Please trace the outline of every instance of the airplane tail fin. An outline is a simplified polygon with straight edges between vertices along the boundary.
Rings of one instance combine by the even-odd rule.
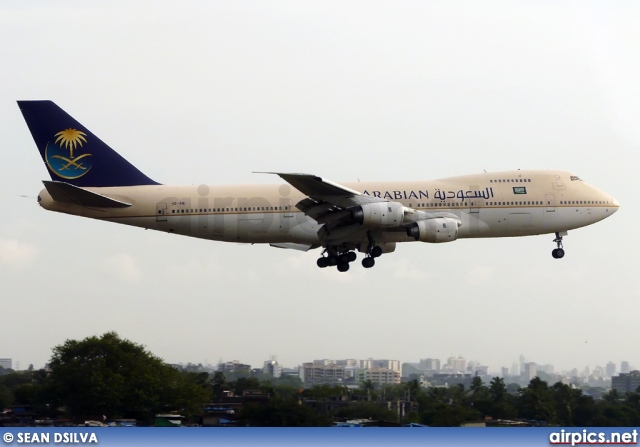
[[[80,187],[131,186],[138,185],[154,185],[159,184],[149,178],[54,103],[53,101],[18,101],[19,107],[52,179]]]

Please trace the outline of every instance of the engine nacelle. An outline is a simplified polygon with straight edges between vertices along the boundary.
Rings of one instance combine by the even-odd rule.
[[[383,228],[396,227],[402,225],[404,218],[404,206],[398,202],[374,202],[351,208],[353,220],[365,226],[372,228]]]
[[[458,236],[458,229],[460,221],[456,219],[447,217],[443,217],[439,218],[436,218],[418,221],[413,224],[407,230],[407,235],[414,238],[417,241],[432,243],[450,242],[456,240]]]

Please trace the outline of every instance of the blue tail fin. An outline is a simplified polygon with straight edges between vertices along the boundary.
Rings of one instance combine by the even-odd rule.
[[[154,185],[159,184],[149,178],[93,134],[86,128],[51,101],[18,101],[19,106],[52,180],[61,181],[80,187],[130,186],[139,185]]]

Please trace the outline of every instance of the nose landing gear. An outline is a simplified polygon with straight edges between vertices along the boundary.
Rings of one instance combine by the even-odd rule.
[[[556,237],[553,241],[557,244],[557,248],[552,251],[552,256],[556,259],[560,259],[564,257],[565,253],[562,242],[563,238],[563,235],[566,235],[566,231],[564,234],[557,232],[555,233]]]

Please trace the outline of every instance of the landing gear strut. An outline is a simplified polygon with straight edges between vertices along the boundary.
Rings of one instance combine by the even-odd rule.
[[[553,242],[557,243],[557,248],[552,251],[552,256],[556,259],[560,259],[564,257],[565,253],[562,242],[563,238],[563,237],[559,232],[555,232],[556,237]]]

